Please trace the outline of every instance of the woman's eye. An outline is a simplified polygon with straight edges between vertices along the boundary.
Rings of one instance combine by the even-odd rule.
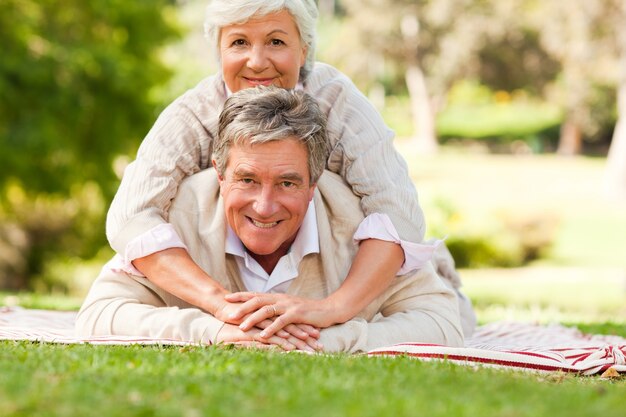
[[[238,39],[234,41],[233,41],[231,45],[234,46],[245,46],[246,43],[244,39]]]
[[[280,46],[285,44],[286,43],[279,39],[272,39],[270,43],[274,46]]]

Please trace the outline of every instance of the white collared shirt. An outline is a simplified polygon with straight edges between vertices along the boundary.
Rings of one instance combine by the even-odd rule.
[[[319,253],[319,239],[314,202],[311,200],[301,226],[298,231],[296,237],[287,254],[280,258],[272,273],[268,274],[247,251],[242,243],[230,226],[226,223],[226,237],[225,252],[234,256],[244,285],[248,291],[268,293],[285,293],[291,283],[298,275],[299,264],[306,255],[313,253]]]

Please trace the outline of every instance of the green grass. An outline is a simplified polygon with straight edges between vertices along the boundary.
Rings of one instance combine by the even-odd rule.
[[[426,363],[404,357],[386,358],[378,357],[314,356],[254,351],[241,351],[224,348],[124,347],[41,345],[28,343],[0,342],[0,415],[5,416],[249,416],[416,416],[572,416],[583,415],[622,416],[624,380],[611,381],[560,374],[545,375],[471,368],[439,363]]]
[[[60,345],[25,342],[0,341],[0,416],[233,416],[415,416],[576,416],[599,415],[606,417],[623,415],[622,404],[626,378],[612,380],[559,373],[546,374],[460,366],[439,362],[425,362],[401,356],[391,358],[338,355],[315,355],[234,349],[227,346],[207,347]],[[547,269],[544,276],[522,268],[515,271],[461,271],[466,281],[466,291],[475,301],[481,322],[503,319],[558,321],[590,333],[626,335],[624,304],[607,302],[600,287],[614,293],[610,274],[599,278],[598,286],[590,290],[573,275],[574,291],[564,295],[555,291],[569,278],[557,279]],[[57,297],[28,297],[26,293],[15,296],[5,294],[0,304],[7,299],[36,308],[74,303]],[[582,291],[585,295],[585,302],[576,302]]]

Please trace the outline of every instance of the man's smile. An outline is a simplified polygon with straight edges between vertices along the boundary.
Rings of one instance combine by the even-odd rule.
[[[254,226],[265,229],[274,227],[274,226],[278,225],[279,221],[277,221],[266,223],[255,220],[249,217],[248,218]]]

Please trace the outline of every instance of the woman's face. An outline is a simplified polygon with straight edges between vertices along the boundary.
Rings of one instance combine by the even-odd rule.
[[[250,20],[246,23],[226,26],[221,29],[219,44],[222,68],[224,79],[230,91],[234,93],[242,89],[262,85],[274,85],[285,88],[294,88],[298,82],[300,69],[305,64],[306,54],[306,47],[302,45],[298,29],[293,18],[288,11],[284,10],[278,13],[271,14]]]

